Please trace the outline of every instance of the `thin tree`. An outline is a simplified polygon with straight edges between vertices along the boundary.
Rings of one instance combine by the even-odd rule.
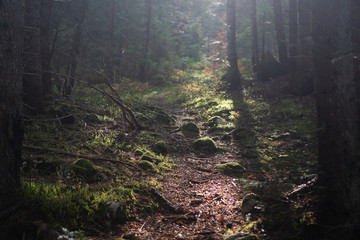
[[[110,0],[109,2],[108,9],[109,13],[108,18],[108,27],[106,43],[105,50],[105,73],[107,78],[109,82],[114,82],[113,58],[114,37],[114,26],[115,6],[115,0]]]
[[[327,227],[324,239],[357,239],[360,222],[360,141],[358,101],[360,80],[357,74],[359,70],[355,68],[354,59],[359,55],[357,47],[360,40],[350,33],[359,30],[352,28],[352,18],[357,20],[360,13],[358,1],[345,0],[341,1],[335,0],[317,0],[312,3],[313,15],[314,69],[318,124],[320,129],[318,137],[318,145],[319,161],[324,173],[321,177],[321,183],[327,188],[327,194],[323,197],[321,224]]]
[[[227,17],[226,15],[227,22],[227,44],[228,42],[227,51],[227,59],[229,63],[229,66],[226,74],[222,77],[222,81],[226,83],[230,84],[230,90],[236,90],[242,84],[242,80],[241,75],[239,71],[237,62],[236,33],[236,0],[227,0]]]
[[[0,133],[0,193],[1,202],[6,195],[14,193],[20,184],[20,173],[21,153],[23,136],[22,119],[22,105],[21,100],[22,84],[23,66],[21,58],[22,54],[24,37],[23,38],[24,23],[23,0],[17,0],[7,1],[1,1],[0,8],[0,55],[2,56],[0,59]]]
[[[41,52],[40,29],[40,0],[27,0],[25,3],[25,16],[24,49],[23,53],[24,55],[24,64],[23,87],[23,99],[25,104],[33,110],[40,113],[44,112],[44,99],[43,86],[41,72]]]
[[[289,57],[293,57],[297,56],[298,48],[297,43],[298,45],[298,1],[296,0],[289,0]]]
[[[273,0],[274,21],[275,26],[276,38],[278,49],[278,54],[280,63],[285,64],[287,64],[288,60],[287,46],[285,33],[284,29],[283,12],[282,7],[281,0]]]
[[[68,97],[71,93],[75,84],[76,73],[77,69],[78,57],[80,53],[80,49],[82,41],[83,26],[88,8],[88,1],[86,0],[81,0],[80,5],[80,10],[79,21],[77,24],[76,28],[69,53],[69,56],[70,60],[67,66],[66,75],[64,86],[64,95]]]
[[[257,4],[256,0],[250,0],[251,8],[251,22],[252,42],[252,62],[253,72],[256,73],[258,72],[259,62],[259,50],[258,37],[257,18]]]
[[[151,28],[152,14],[152,0],[145,0],[145,8],[146,13],[145,26],[145,35],[143,47],[143,55],[139,71],[139,79],[142,81],[146,81],[147,77],[148,66],[149,58],[149,48]]]
[[[40,0],[40,37],[41,51],[40,49],[41,57],[41,66],[42,74],[41,74],[43,89],[43,94],[45,95],[51,93],[52,89],[51,74],[50,62],[51,62],[50,44],[51,28],[51,24],[52,6],[53,0]]]

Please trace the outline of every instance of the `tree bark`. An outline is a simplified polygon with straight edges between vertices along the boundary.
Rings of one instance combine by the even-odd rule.
[[[52,92],[51,71],[50,64],[51,60],[50,47],[51,25],[52,4],[52,0],[40,0],[40,20],[41,18],[40,26],[41,56],[41,62],[42,74],[41,74],[43,89],[43,93],[44,95],[48,94]]]
[[[142,82],[147,80],[147,76],[149,57],[149,53],[150,33],[151,28],[152,12],[152,0],[145,0],[146,6],[146,10],[145,8],[146,13],[145,26],[145,37],[143,47],[143,58],[142,58],[140,67],[139,72],[139,78]]]
[[[41,53],[40,30],[40,0],[27,0],[25,4],[25,21],[24,44],[24,67],[23,84],[24,94],[23,99],[25,104],[26,104],[33,110],[37,112],[44,113],[44,100],[43,85],[41,75]]]
[[[251,22],[252,42],[252,60],[253,72],[256,73],[258,72],[259,62],[259,50],[258,37],[257,18],[257,5],[256,0],[250,0],[251,6]]]
[[[285,64],[287,64],[288,60],[287,46],[285,33],[284,28],[283,16],[281,0],[273,0],[274,21],[275,25],[276,37],[277,42],[279,59],[280,63]]]
[[[298,56],[296,57],[295,72],[292,78],[292,87],[294,91],[297,95],[305,95],[313,92],[314,88],[313,72],[312,49],[312,40],[311,36],[312,28],[312,15],[311,8],[312,0],[302,0],[298,2],[299,21],[298,34],[299,39],[298,42]]]
[[[109,13],[108,20],[108,29],[105,50],[106,51],[105,56],[105,72],[107,79],[112,83],[110,83],[111,85],[114,81],[113,59],[113,55],[114,37],[114,26],[115,6],[115,0],[110,0],[108,9],[110,14]]]
[[[222,77],[222,81],[228,83],[230,86],[230,90],[236,90],[242,83],[241,75],[238,68],[237,60],[236,37],[236,0],[227,0],[227,18],[226,16],[227,22],[227,39],[228,43],[227,50],[227,59],[229,63],[229,66],[226,74]]]
[[[80,52],[81,43],[82,39],[83,25],[86,15],[88,8],[88,1],[86,0],[81,0],[80,15],[79,21],[76,28],[73,39],[70,51],[69,50],[69,55],[70,61],[67,67],[67,74],[65,75],[69,76],[65,78],[64,89],[64,95],[68,97],[71,93],[75,84],[77,65],[78,59]]]
[[[23,136],[22,119],[22,105],[21,100],[23,67],[21,57],[23,46],[24,37],[23,32],[24,21],[23,0],[2,0],[0,6],[0,83],[0,177],[0,196],[11,194],[20,186],[20,174],[21,152]]]
[[[330,226],[325,233],[325,239],[357,239],[360,225],[360,142],[358,101],[359,97],[358,92],[360,81],[354,68],[354,58],[356,59],[355,47],[359,39],[354,39],[350,32],[359,30],[351,28],[351,17],[358,19],[359,11],[351,8],[359,5],[357,1],[345,0],[341,1],[335,0],[315,0],[313,6],[314,71],[318,121],[319,126],[322,130],[319,134],[319,160],[324,174],[321,178],[321,183],[327,187],[327,194],[323,199],[323,205],[321,221],[323,225]]]
[[[298,29],[298,1],[296,0],[289,0],[289,57],[293,57],[297,56],[298,49],[297,49]]]

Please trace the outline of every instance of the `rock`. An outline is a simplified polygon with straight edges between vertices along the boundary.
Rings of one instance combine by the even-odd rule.
[[[260,199],[259,196],[253,193],[249,193],[251,194],[246,194],[241,203],[241,210],[244,215],[245,215],[252,212],[254,208],[258,203],[259,199]]]
[[[216,152],[217,152],[218,149],[214,141],[211,139],[207,137],[203,138],[201,138],[196,140],[193,144],[193,146],[196,151],[203,152],[208,154],[212,154]]]
[[[72,164],[68,165],[65,169],[66,170],[71,170],[74,174],[75,172],[76,177],[81,179],[88,183],[94,182],[97,178],[97,171],[94,166],[93,163],[87,160],[83,159],[79,159],[79,160]]]
[[[238,162],[227,162],[229,163],[220,164],[216,166],[217,169],[227,175],[235,177],[242,177],[244,171],[244,167]]]
[[[124,223],[127,220],[128,216],[128,214],[125,205],[114,201],[110,203],[108,210],[108,216],[110,219],[112,223],[116,224],[120,223]]]
[[[92,113],[90,113],[86,115],[83,120],[87,123],[100,124],[101,122],[101,121],[96,114]]]
[[[160,162],[161,160],[155,153],[148,151],[147,151],[142,155],[141,160],[145,160],[156,164]]]
[[[189,137],[194,138],[198,137],[200,132],[199,128],[195,123],[189,122],[184,124],[183,124],[182,128],[182,132],[185,137]]]
[[[155,117],[155,121],[158,123],[168,125],[172,125],[176,122],[175,121],[169,114],[162,110],[160,110],[160,111],[156,113]]]
[[[160,154],[164,156],[168,153],[167,150],[166,146],[164,141],[160,141],[156,142],[152,148],[152,151],[157,154],[160,155]]]
[[[208,124],[211,128],[212,127],[219,125],[225,124],[224,118],[223,120],[222,118],[218,116],[213,116],[215,117],[210,118],[208,122]]]
[[[147,160],[141,160],[138,164],[139,167],[146,171],[155,172],[156,172],[156,165],[153,163]]]

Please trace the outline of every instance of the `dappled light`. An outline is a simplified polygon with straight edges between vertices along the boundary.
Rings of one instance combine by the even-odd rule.
[[[166,240],[289,240],[307,240],[357,239],[360,227],[359,162],[359,44],[360,2],[355,0],[166,0],[102,0],[54,1],[50,0],[0,1],[0,208],[0,239],[43,240],[67,239]]]

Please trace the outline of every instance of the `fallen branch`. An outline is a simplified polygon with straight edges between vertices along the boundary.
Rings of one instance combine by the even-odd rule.
[[[121,100],[111,95],[105,91],[98,88],[84,81],[79,81],[82,83],[83,83],[93,89],[102,94],[108,98],[120,107],[122,111],[124,119],[128,122],[133,129],[142,129],[142,127],[138,122],[134,114],[131,109],[124,104]],[[131,122],[127,116],[127,114],[129,114],[131,118],[132,121]]]
[[[66,155],[74,157],[87,159],[93,161],[102,161],[116,163],[120,163],[127,166],[127,167],[139,169],[139,168],[129,163],[122,160],[116,160],[99,157],[95,156],[91,156],[73,153],[56,149],[43,147],[27,145],[25,144],[24,143],[23,148],[34,150],[37,150],[54,152],[60,154]]]

